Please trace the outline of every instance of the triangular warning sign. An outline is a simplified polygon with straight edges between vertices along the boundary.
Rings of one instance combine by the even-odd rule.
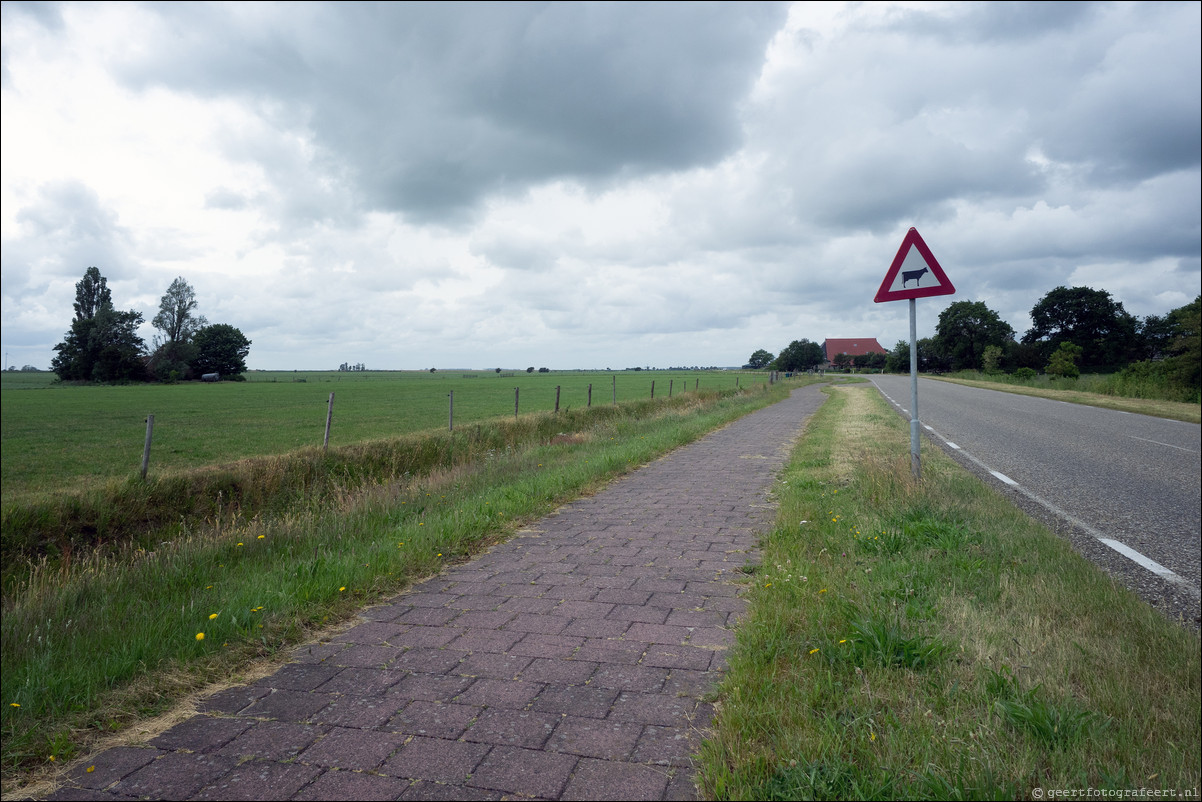
[[[874,299],[877,303],[889,301],[954,294],[954,287],[916,229],[910,227]]]

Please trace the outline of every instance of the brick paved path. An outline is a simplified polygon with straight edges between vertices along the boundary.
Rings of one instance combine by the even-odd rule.
[[[52,799],[503,799],[689,799],[695,796],[690,759],[713,712],[703,697],[716,681],[740,609],[738,569],[753,559],[757,534],[770,526],[774,512],[765,494],[801,426],[824,398],[814,385],[617,480],[595,496],[575,501],[477,558],[447,570],[385,604],[364,610],[363,622],[329,642],[302,647],[278,674],[221,692],[202,702],[199,714],[152,739],[147,746],[112,748],[71,773]]]

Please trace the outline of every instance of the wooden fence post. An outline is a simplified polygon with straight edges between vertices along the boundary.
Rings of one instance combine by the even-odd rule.
[[[558,414],[560,406],[560,400],[561,386],[557,385],[556,388],[555,413]]]
[[[655,396],[654,394],[655,392],[655,382],[656,381],[652,380],[651,385],[651,399],[653,400]]]
[[[616,374],[614,374],[612,378],[613,378],[613,403],[616,407]]]
[[[669,392],[669,398],[671,398],[673,394],[674,379],[672,379],[671,381],[670,379]]]
[[[141,479],[145,480],[147,475],[152,441],[152,435],[154,418],[154,414],[149,414],[146,420],[147,426],[141,468]]]
[[[518,416],[519,404],[519,388],[515,387],[515,420]]]
[[[323,451],[328,452],[328,447],[332,418],[332,411],[335,394],[332,391],[329,396],[327,415],[325,426],[325,432],[323,444]]]
[[[592,384],[593,383],[588,383],[587,400],[587,407],[591,408]]]
[[[453,431],[453,391],[449,391],[449,431]]]

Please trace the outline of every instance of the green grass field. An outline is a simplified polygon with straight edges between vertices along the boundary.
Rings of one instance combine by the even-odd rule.
[[[648,398],[654,380],[656,397],[698,388],[715,390],[764,381],[764,374],[712,371],[514,372],[331,372],[250,372],[243,383],[105,386],[60,386],[50,373],[0,372],[0,401],[2,405],[2,503],[25,502],[50,494],[87,489],[110,480],[136,476],[140,469],[148,415],[155,415],[150,472],[159,474],[322,445],[329,394],[335,393],[331,446],[395,437],[402,434],[448,427],[449,396],[453,391],[455,427],[514,414],[514,388],[518,388],[519,413],[554,410],[557,385],[562,409],[586,407],[591,383],[593,405],[613,404],[615,384],[618,402]]]

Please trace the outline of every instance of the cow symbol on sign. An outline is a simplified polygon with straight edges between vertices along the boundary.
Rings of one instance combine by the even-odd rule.
[[[928,272],[928,268],[926,267],[919,270],[909,271],[903,271],[903,289],[910,280],[914,280],[917,286],[921,286],[921,277]]]

